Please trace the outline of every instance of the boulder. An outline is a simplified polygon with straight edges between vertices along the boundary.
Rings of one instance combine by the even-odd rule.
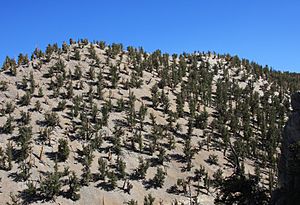
[[[291,96],[291,100],[292,112],[284,128],[282,136],[281,153],[278,168],[278,189],[273,193],[272,204],[277,205],[283,205],[290,204],[289,199],[293,198],[293,194],[295,191],[300,189],[300,176],[296,176],[295,174],[291,174],[290,168],[293,162],[293,154],[291,150],[291,145],[295,145],[295,144],[300,142],[300,92],[298,91]]]

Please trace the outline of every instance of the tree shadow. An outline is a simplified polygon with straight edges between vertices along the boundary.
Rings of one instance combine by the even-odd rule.
[[[105,183],[104,181],[99,183],[95,186],[98,188],[100,188],[106,191],[111,191],[115,189],[111,186],[111,185],[106,182]]]
[[[177,154],[179,153],[175,153],[173,154],[169,154],[170,158],[176,161],[177,162],[181,163],[185,163],[186,161],[183,155]]]
[[[54,161],[57,160],[58,160],[58,153],[56,152],[46,152],[45,154],[49,159]]]

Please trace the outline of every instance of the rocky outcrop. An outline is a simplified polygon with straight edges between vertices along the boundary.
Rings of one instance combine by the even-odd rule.
[[[300,204],[297,200],[299,196],[298,190],[300,190],[300,175],[295,173],[300,172],[300,170],[297,171],[298,167],[297,166],[298,164],[295,157],[299,156],[300,152],[299,146],[300,144],[300,90],[291,96],[292,113],[289,118],[289,119],[284,128],[281,149],[281,155],[278,168],[279,173],[278,178],[279,185],[278,189],[274,192],[273,197],[272,204],[277,205]]]

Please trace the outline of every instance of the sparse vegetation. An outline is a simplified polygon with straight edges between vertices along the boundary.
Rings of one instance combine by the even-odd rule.
[[[124,52],[122,44],[107,44],[103,41],[91,43],[86,39],[75,41],[71,39],[69,45],[64,42],[61,49],[57,44],[48,45],[45,51],[35,49],[29,61],[28,55],[20,54],[17,61],[8,57],[4,61],[0,75],[1,106],[0,111],[0,130],[2,135],[0,146],[0,169],[8,172],[6,181],[10,187],[24,183],[24,189],[20,191],[21,195],[9,195],[3,190],[3,196],[8,204],[19,204],[42,203],[46,200],[55,200],[58,196],[62,202],[66,198],[76,201],[81,197],[86,201],[85,190],[106,192],[111,191],[112,199],[121,191],[129,195],[137,190],[144,195],[123,203],[133,205],[144,202],[145,205],[152,205],[167,190],[179,205],[183,198],[187,201],[202,197],[219,204],[268,204],[272,193],[278,184],[277,168],[279,151],[282,137],[281,132],[290,113],[289,95],[299,89],[300,81],[299,74],[291,73],[283,73],[234,56],[211,53],[187,53],[170,55],[159,50],[147,54],[142,48],[134,48],[130,46]],[[295,145],[290,148],[294,158],[293,166],[289,167],[291,174],[295,175],[299,172],[298,157],[299,146]],[[171,202],[169,195],[165,195],[162,204]],[[245,167],[252,167],[251,174],[246,174]],[[216,199],[210,192],[217,193]],[[120,199],[116,197],[117,204]],[[169,187],[170,182],[174,185]]]

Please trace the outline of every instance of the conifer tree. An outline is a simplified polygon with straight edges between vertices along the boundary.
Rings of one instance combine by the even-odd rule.
[[[107,161],[105,159],[101,158],[99,158],[98,161],[98,165],[99,177],[101,180],[105,180],[105,178],[107,174],[108,170],[107,169]]]
[[[157,171],[152,181],[153,181],[153,183],[155,187],[160,187],[161,189],[164,183],[166,173],[164,172],[162,168],[158,167],[157,170]]]
[[[154,205],[155,198],[150,194],[148,194],[148,195],[144,197],[144,205]]]
[[[12,168],[13,152],[13,148],[11,142],[8,142],[6,146],[6,150],[5,152],[8,164],[7,169],[7,170],[11,170]]]
[[[114,172],[112,170],[110,173],[109,171],[107,175],[108,177],[108,182],[112,190],[116,188],[117,184],[117,178]]]
[[[15,119],[11,116],[9,116],[6,121],[2,127],[2,132],[8,134],[12,134],[13,131],[15,127],[13,124],[14,120]]]
[[[55,162],[54,170],[53,172],[49,172],[47,173],[45,178],[41,181],[40,186],[40,188],[41,196],[46,199],[53,199],[59,195],[62,185],[60,178],[61,177],[59,172],[57,162]]]
[[[78,192],[80,188],[80,184],[79,180],[76,175],[74,171],[72,171],[68,181],[69,182],[69,186],[68,193],[70,198],[74,201],[79,200],[80,196],[79,192],[78,194],[77,192]]]
[[[136,176],[141,179],[144,179],[146,175],[147,171],[149,167],[150,166],[148,161],[144,162],[146,161],[141,157],[139,157],[139,163],[138,167],[135,171]]]
[[[59,142],[58,149],[58,157],[60,161],[66,161],[69,155],[70,151],[70,149],[68,145],[68,141],[65,139],[60,138],[58,142]]]

